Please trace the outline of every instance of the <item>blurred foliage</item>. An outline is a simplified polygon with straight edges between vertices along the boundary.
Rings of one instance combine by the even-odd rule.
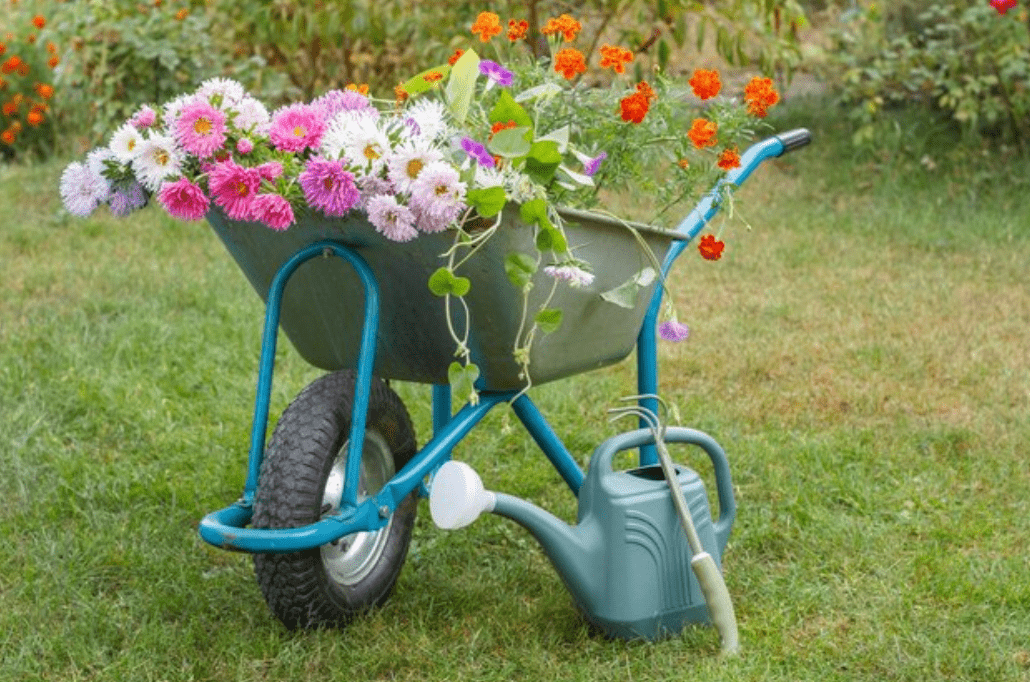
[[[202,3],[123,0],[76,0],[62,4],[54,19],[54,29],[72,46],[65,54],[57,82],[68,95],[61,107],[59,121],[65,133],[75,132],[88,138],[78,146],[89,146],[114,130],[144,103],[166,100],[224,69],[228,59],[217,43],[220,36]]]
[[[50,3],[0,0],[4,6],[0,16],[0,159],[41,157],[50,153],[54,146],[55,132],[50,109],[54,103],[53,70],[59,64],[58,47],[49,27]]]
[[[651,57],[636,63],[641,79],[646,65],[655,65],[674,76],[695,66],[676,64],[695,51],[715,52],[733,65],[753,65],[768,73],[788,76],[800,60],[796,30],[805,23],[804,8],[811,0],[585,0],[574,7],[558,0],[534,0],[483,5],[397,0],[82,0],[50,3],[55,9],[48,28],[61,51],[55,86],[64,94],[51,114],[65,146],[77,152],[99,142],[144,103],[166,100],[216,75],[234,78],[271,106],[312,97],[349,84],[368,84],[374,93],[391,93],[394,86],[425,66],[443,63],[457,49],[475,40],[468,30],[480,10],[496,11],[502,17],[528,20],[530,41],[549,17],[571,12],[584,24],[584,35],[592,47],[614,41]],[[33,0],[20,0],[21,7]]]
[[[984,0],[937,0],[933,3],[897,1],[885,12],[877,2],[858,2],[844,15],[829,57],[841,99],[855,125],[853,140],[859,146],[876,147],[894,124],[891,113],[903,108],[916,108],[930,114],[930,118],[948,123],[968,140],[982,138],[1015,145],[1025,150],[1030,140],[1030,24],[1025,6],[1001,15]]]

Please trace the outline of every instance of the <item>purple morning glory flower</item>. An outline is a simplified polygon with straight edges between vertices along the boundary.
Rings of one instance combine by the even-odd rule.
[[[484,145],[468,137],[464,137],[461,141],[461,145],[463,149],[470,157],[474,159],[482,166],[492,168],[494,165],[494,160],[492,156],[485,147]]]
[[[606,152],[602,151],[599,155],[589,160],[584,163],[584,174],[588,176],[593,176],[598,170],[600,165],[608,156]]]
[[[490,60],[481,60],[479,64],[479,71],[501,86],[510,86],[513,81],[513,73],[498,63]]]
[[[679,342],[688,338],[689,334],[689,328],[685,325],[675,320],[670,320],[664,322],[659,325],[659,336],[664,340],[672,342]]]

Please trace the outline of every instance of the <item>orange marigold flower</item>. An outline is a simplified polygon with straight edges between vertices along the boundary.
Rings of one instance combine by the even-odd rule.
[[[561,33],[566,42],[572,42],[582,27],[581,23],[567,14],[563,14],[557,18],[550,18],[541,31],[542,34],[547,35]]]
[[[461,58],[465,51],[459,47],[448,59],[448,64],[452,66]]]
[[[0,43],[0,56],[2,56],[6,51],[7,47],[5,43],[1,42]]]
[[[26,118],[27,123],[32,126],[36,127],[44,122],[44,117],[40,111],[36,110],[31,110],[28,114]]]
[[[657,100],[657,95],[650,85],[645,81],[641,81],[636,85],[637,92],[644,96],[648,101],[649,103]]]
[[[779,100],[779,95],[774,87],[771,79],[755,76],[745,87],[744,96],[748,106],[748,112],[759,118],[765,118],[768,108],[776,104]]]
[[[507,36],[510,41],[514,42],[525,38],[527,34],[529,26],[528,21],[511,19],[508,23],[508,29]]]
[[[189,10],[187,8],[183,8],[178,11],[175,15],[175,19],[179,21],[183,21],[189,14]]]
[[[620,101],[621,117],[624,121],[638,124],[642,122],[649,109],[649,101],[646,95],[638,91],[630,95]]]
[[[7,74],[14,73],[22,63],[21,58],[16,55],[13,55],[0,66],[0,72]]]
[[[17,69],[17,73],[21,76],[25,77],[30,74],[31,69],[28,63],[22,62]]]
[[[51,85],[43,83],[37,83],[34,88],[37,93],[41,97],[45,100],[50,98],[54,94],[54,89]]]
[[[16,112],[19,106],[13,101],[7,101],[0,107],[0,111],[6,116],[10,116]]]
[[[443,75],[440,71],[433,70],[423,75],[423,78],[426,82],[433,83],[440,81],[443,77]]]
[[[688,132],[689,137],[696,148],[701,149],[706,147],[713,146],[717,143],[716,137],[717,129],[717,123],[701,118],[693,119],[691,128]]]
[[[714,235],[709,234],[702,237],[698,246],[699,252],[704,259],[714,261],[720,259],[725,246],[724,242],[715,239]]]
[[[43,29],[46,24],[46,19],[41,15],[37,15],[31,20],[34,26],[39,29]]]
[[[35,44],[35,43],[37,39],[37,35],[33,33],[34,34],[29,34],[26,38],[27,43],[31,45]]]
[[[723,149],[717,164],[720,168],[727,171],[740,167],[741,163],[740,157],[737,147]]]
[[[9,129],[0,134],[0,141],[8,145],[13,145],[15,140],[15,133]]]
[[[719,94],[722,85],[718,71],[714,70],[696,69],[689,82],[689,83],[695,95],[702,100],[710,99]]]
[[[355,83],[349,83],[345,89],[357,92],[363,95],[368,95],[370,89],[367,83],[359,85]]]
[[[688,159],[682,158],[677,161],[677,166],[683,170],[687,170],[690,165]]]
[[[601,60],[600,64],[601,68],[612,68],[616,73],[621,74],[625,73],[625,65],[633,61],[634,55],[632,51],[621,47],[605,44],[600,47]]]
[[[46,45],[46,49],[48,53],[52,54],[56,54],[57,50],[57,46],[52,42],[48,42]],[[0,54],[2,54],[2,51],[0,51]]]
[[[554,63],[554,70],[558,73],[562,74],[566,79],[571,80],[576,77],[577,74],[586,72],[586,65],[584,55],[574,48],[563,48],[556,53]]]
[[[470,29],[473,34],[478,34],[481,42],[489,42],[492,37],[500,34],[502,30],[499,17],[497,14],[490,12],[481,12],[473,24]]]
[[[55,55],[48,60],[48,65],[51,69],[56,68],[60,61],[58,57]]]

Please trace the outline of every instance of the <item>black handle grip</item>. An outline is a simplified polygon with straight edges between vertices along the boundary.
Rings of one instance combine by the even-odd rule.
[[[780,140],[784,147],[783,154],[791,152],[801,148],[811,143],[812,139],[810,131],[804,128],[800,128],[775,135]]]

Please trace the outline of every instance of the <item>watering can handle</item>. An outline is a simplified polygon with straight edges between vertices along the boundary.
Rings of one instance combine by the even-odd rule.
[[[719,510],[719,518],[713,525],[715,537],[719,547],[720,556],[724,551],[736,513],[736,507],[728,460],[721,446],[708,434],[694,429],[683,427],[667,427],[664,439],[666,443],[681,443],[695,445],[701,448],[708,454],[713,466],[718,496]],[[590,468],[598,467],[606,471],[611,471],[614,457],[618,452],[642,446],[655,444],[654,436],[651,430],[646,428],[626,432],[616,435],[599,445],[591,459]]]

